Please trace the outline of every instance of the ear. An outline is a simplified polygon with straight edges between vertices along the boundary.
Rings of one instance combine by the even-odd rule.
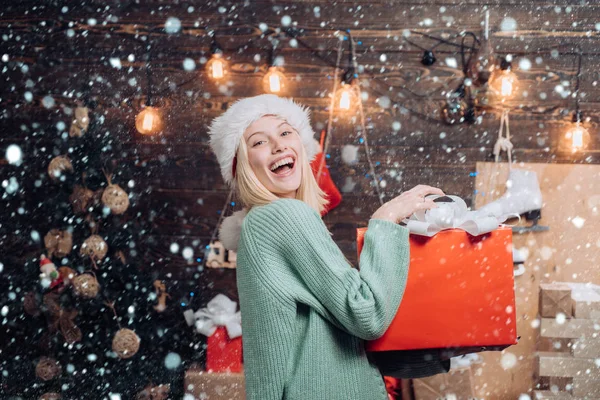
[[[219,239],[225,248],[237,252],[241,231],[243,221],[248,212],[246,208],[235,212],[231,216],[225,217],[219,230]]]

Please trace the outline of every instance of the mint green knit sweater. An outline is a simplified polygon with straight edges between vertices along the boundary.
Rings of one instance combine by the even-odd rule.
[[[364,341],[381,337],[391,323],[402,298],[408,273],[409,247],[407,228],[386,220],[370,219],[359,262],[360,272],[347,262],[318,213],[302,200],[282,198],[267,205],[253,207],[244,219],[237,256],[237,278],[243,334],[242,339],[247,400],[387,400],[384,381],[377,368],[369,362],[364,349]]]

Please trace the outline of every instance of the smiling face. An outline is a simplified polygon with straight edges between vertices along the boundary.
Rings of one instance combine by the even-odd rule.
[[[243,137],[248,150],[248,161],[257,178],[269,191],[282,198],[294,198],[301,182],[301,146],[303,146],[299,133],[284,120],[272,115],[266,115],[249,125],[245,131]]]

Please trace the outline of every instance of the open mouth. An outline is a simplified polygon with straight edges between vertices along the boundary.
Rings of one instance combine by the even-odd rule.
[[[274,174],[278,176],[285,176],[289,175],[294,172],[296,163],[297,162],[293,161],[292,162],[284,164],[271,171]]]

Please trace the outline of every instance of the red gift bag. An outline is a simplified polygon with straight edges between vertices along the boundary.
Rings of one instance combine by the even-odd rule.
[[[242,336],[230,340],[225,327],[219,326],[215,333],[207,338],[206,365],[207,372],[231,372],[238,373],[242,371]]]
[[[456,229],[443,230],[430,238],[418,235],[410,235],[410,262],[406,287],[399,309],[390,326],[381,338],[366,342],[366,350],[373,352],[426,349],[466,349],[454,355],[491,349],[498,350],[517,343],[514,279],[512,255],[512,231],[510,227],[501,227],[491,232],[475,237],[462,230]],[[357,233],[357,246],[359,258],[367,228],[358,228]]]
[[[321,216],[323,216],[339,205],[342,199],[341,193],[339,191],[332,180],[325,161],[325,155],[323,152],[323,146],[325,135],[325,131],[322,131],[320,141],[320,151],[311,162],[311,168],[319,186],[322,190],[326,192],[329,202],[326,206]],[[322,163],[321,171],[321,175],[317,176],[319,168]]]

